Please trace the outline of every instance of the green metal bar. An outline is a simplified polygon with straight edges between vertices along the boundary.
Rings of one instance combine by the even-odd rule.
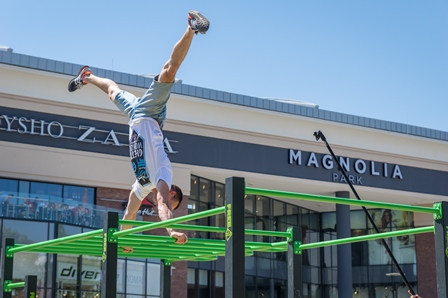
[[[168,220],[155,223],[151,223],[140,227],[133,228],[126,230],[113,233],[112,238],[116,238],[135,233],[154,229],[159,228],[164,228],[172,224],[183,222],[187,222],[189,221],[221,214],[225,212],[225,206],[221,207],[196,213],[179,217],[177,218],[173,218]]]
[[[25,282],[18,282],[16,283],[10,283],[4,286],[4,289],[7,290],[11,290],[15,288],[25,287],[23,286],[25,286]]]
[[[39,248],[49,246],[61,243],[67,243],[82,239],[88,238],[92,237],[96,235],[101,235],[102,231],[103,230],[94,230],[96,231],[85,232],[87,233],[78,234],[60,238],[37,243],[20,246],[15,246],[14,248],[8,249],[8,253],[14,253],[21,252],[29,250],[36,248]]]
[[[165,243],[168,242],[172,244],[176,243],[175,242],[175,239],[171,237],[167,236],[148,235],[144,235],[139,234],[135,235],[128,235],[121,239],[127,240],[131,240],[129,239],[141,241],[150,240],[156,242],[161,242]],[[186,244],[194,243],[208,245],[222,245],[225,243],[224,240],[210,239],[205,239],[189,238],[189,240]],[[120,244],[120,239],[119,242]]]
[[[322,196],[307,194],[288,192],[283,191],[273,190],[254,188],[246,188],[246,195],[260,195],[274,197],[278,197],[292,199],[296,199],[340,204],[359,206],[378,208],[382,208],[405,211],[417,212],[435,214],[439,214],[440,210],[436,208],[417,206],[415,206],[400,204],[361,200],[346,199],[327,196]]]
[[[140,252],[135,250],[132,254],[120,252],[118,252],[119,257],[126,258],[124,257],[141,258],[167,259],[167,255],[155,252],[151,254],[146,251]],[[216,260],[219,254],[213,255],[208,254],[193,256],[181,256],[174,254],[169,256],[169,259],[181,261],[185,260],[200,261],[209,261]],[[103,256],[101,251],[95,252],[97,251],[86,251],[84,250],[68,252],[61,252],[55,249],[54,251],[48,251],[44,250],[35,252],[50,253],[61,253],[74,255],[78,255],[82,254],[92,256],[99,257]]]
[[[428,227],[423,227],[403,230],[373,234],[346,238],[325,241],[313,243],[304,244],[300,245],[300,250],[318,248],[323,247],[350,243],[380,239],[400,236],[425,233],[431,232],[434,233],[434,226],[430,226]]]
[[[225,233],[225,227],[218,227],[200,226],[196,225],[178,224],[173,224],[165,227],[170,228],[182,230],[188,230],[204,232],[221,233]],[[246,229],[245,232],[246,235],[270,236],[277,237],[289,237],[290,233],[286,232],[272,231],[260,230],[256,230]],[[147,222],[128,220],[121,220],[120,223],[126,225],[141,226],[148,225]]]
[[[263,230],[250,230],[246,229],[245,232],[246,235],[266,236],[278,237],[282,237],[286,238],[291,236],[292,235],[288,232],[271,231]]]

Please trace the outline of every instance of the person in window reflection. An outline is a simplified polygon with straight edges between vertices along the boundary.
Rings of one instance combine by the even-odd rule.
[[[11,198],[13,197],[12,194],[2,194],[0,195],[1,211],[1,215],[3,216],[7,216],[8,211],[8,207],[10,199]]]
[[[381,219],[381,226],[380,231],[383,232],[389,232],[397,230],[397,226],[392,217],[392,212],[390,209],[386,209],[385,211],[384,209]],[[389,238],[385,239],[385,240],[395,257],[400,257],[399,242],[396,236],[392,238]],[[384,252],[387,256],[387,264],[392,264],[392,262],[391,258],[386,250],[384,250]]]
[[[121,89],[116,83],[109,79],[95,76],[87,65],[82,67],[78,75],[69,82],[68,91],[73,92],[88,84],[92,84],[108,94],[109,98],[129,119],[129,144],[131,161],[136,180],[129,195],[128,204],[123,219],[128,220],[135,220],[138,211],[144,198],[151,193],[158,208],[158,214],[161,221],[173,218],[172,210],[177,209],[181,202],[183,195],[179,187],[172,184],[172,168],[171,163],[164,149],[164,141],[162,130],[166,117],[166,107],[177,72],[187,54],[194,36],[198,33],[205,34],[209,27],[209,22],[203,15],[196,11],[188,11],[188,27],[180,40],[175,44],[170,57],[162,69],[159,75],[155,76],[149,88],[141,98]],[[177,244],[184,244],[189,240],[185,234],[168,228],[168,234],[175,239]],[[123,247],[123,252],[134,252],[132,247]],[[132,226],[122,224],[121,230],[130,229]]]

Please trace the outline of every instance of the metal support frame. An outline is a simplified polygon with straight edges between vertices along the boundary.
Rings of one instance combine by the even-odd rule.
[[[161,278],[160,283],[160,297],[163,298],[171,298],[171,262],[168,260],[161,260],[160,267],[160,274]]]
[[[3,295],[1,296],[4,298],[12,298],[12,294],[11,290],[9,290],[5,289],[5,285],[11,283],[12,283],[13,275],[13,264],[14,258],[13,254],[9,254],[7,253],[7,249],[11,247],[14,247],[15,243],[15,240],[10,238],[6,238],[3,240],[3,244],[1,252],[2,263],[2,267],[1,284],[3,288],[2,291]]]
[[[436,267],[437,291],[437,298],[447,298],[448,288],[448,202],[443,201],[435,204],[441,209],[441,213],[439,216],[435,216],[435,245]]]
[[[338,295],[341,297],[349,297],[353,295],[352,253],[352,244],[341,244],[336,247],[337,253],[337,275]],[[351,238],[350,209],[349,205],[336,204],[336,220],[337,226],[336,231],[338,239],[347,238]],[[350,193],[347,191],[338,191],[334,194],[339,198],[350,198]]]
[[[102,269],[101,292],[101,297],[104,298],[116,297],[117,289],[117,285],[118,241],[117,239],[113,239],[111,236],[114,232],[118,231],[119,223],[119,217],[117,212],[108,212],[104,218],[103,235]]]
[[[302,252],[300,246],[302,243],[302,228],[295,226],[288,229],[291,233],[291,238],[288,239],[287,266],[288,273],[287,288],[287,298],[301,298],[303,289],[302,278]]]
[[[245,214],[244,210],[245,184],[244,178],[236,177],[226,178],[225,192],[226,220],[226,230],[225,234],[226,242],[225,271],[225,298],[245,297]]]
[[[27,298],[36,298],[37,296],[37,276],[35,275],[27,275],[26,277],[25,275],[24,297]]]
[[[79,255],[77,259],[77,273],[76,292],[76,297],[78,298],[82,298],[82,255]]]

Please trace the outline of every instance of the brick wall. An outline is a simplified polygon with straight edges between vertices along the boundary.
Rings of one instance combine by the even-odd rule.
[[[422,297],[437,297],[437,282],[435,277],[436,275],[435,247],[434,233],[425,233],[416,235],[416,248],[417,270],[418,294]]]
[[[131,189],[126,190],[110,188],[106,188],[98,187],[96,195],[96,205],[123,210],[122,202],[127,202],[130,190]],[[187,297],[187,262],[184,261],[180,262],[176,262],[172,263],[172,267],[171,294],[172,297]],[[177,217],[188,214],[187,204],[188,198],[184,196],[181,206],[173,212],[174,217]],[[157,230],[145,232],[144,233],[155,235],[167,235],[166,229],[157,229]],[[157,215],[148,216],[144,215],[142,220],[150,222],[156,222],[160,221]],[[157,213],[157,209],[155,209],[155,213]]]

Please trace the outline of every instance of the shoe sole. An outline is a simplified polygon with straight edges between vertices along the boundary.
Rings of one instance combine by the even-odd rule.
[[[196,19],[196,23],[198,27],[202,29],[203,30],[199,30],[198,28],[199,33],[204,34],[208,31],[210,23],[208,19],[201,14],[200,12],[193,10],[192,10],[188,12],[189,14],[189,16],[191,16]]]
[[[74,90],[70,90],[70,86],[74,80],[80,76],[84,69],[89,68],[91,67],[87,66],[83,66],[78,73],[78,75],[71,80],[70,81],[68,85],[68,90],[69,92],[73,92],[77,90],[78,88]]]

